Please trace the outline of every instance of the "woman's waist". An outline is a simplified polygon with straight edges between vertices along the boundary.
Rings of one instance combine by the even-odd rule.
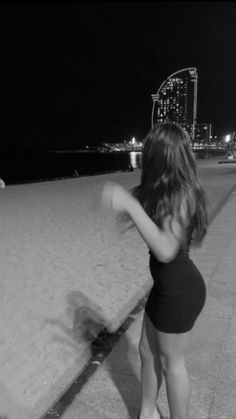
[[[180,257],[180,255],[168,263],[164,263],[159,261],[152,256],[150,257],[149,266],[153,279],[158,278],[170,279],[173,278],[178,278],[182,277],[183,278],[187,276],[191,276],[192,273],[196,274],[198,270],[193,262],[190,258],[188,254],[182,254]]]
[[[170,261],[171,262],[166,263],[159,261],[150,251],[150,257],[149,262],[150,260],[150,264],[157,266],[155,267],[164,268],[170,268],[177,265],[180,265],[191,262],[191,261],[188,250],[181,250],[175,257],[175,258]]]

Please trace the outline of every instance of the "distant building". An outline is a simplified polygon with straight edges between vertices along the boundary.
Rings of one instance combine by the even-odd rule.
[[[193,141],[195,141],[195,133],[197,110],[197,92],[198,74],[196,68],[184,68],[170,75],[160,86],[156,94],[152,95],[153,102],[152,115],[152,126],[156,123],[166,121],[176,122],[185,128],[189,133]]]
[[[212,139],[212,124],[208,123],[196,123],[195,128],[195,135],[194,144],[199,145],[209,145]],[[188,133],[190,133],[192,129],[192,125],[185,124],[184,126],[183,124],[183,128],[185,128]]]
[[[195,139],[195,143],[208,145],[211,143],[212,137],[212,124],[208,123],[198,123],[196,124]]]

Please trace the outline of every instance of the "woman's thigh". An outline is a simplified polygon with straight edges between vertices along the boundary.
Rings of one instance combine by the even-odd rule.
[[[158,348],[156,333],[156,330],[152,323],[145,312],[144,313],[142,327],[141,335],[140,339],[139,348],[141,356],[149,358],[154,358],[158,357],[159,353]]]
[[[160,356],[160,360],[162,361],[162,365],[166,367],[170,363],[176,363],[179,361],[184,361],[189,345],[191,335],[191,331],[176,334],[172,333],[166,333],[156,330],[155,332],[158,349]]]

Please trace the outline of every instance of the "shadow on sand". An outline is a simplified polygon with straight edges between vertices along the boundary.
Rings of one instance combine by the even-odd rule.
[[[49,410],[43,418],[48,419],[58,418],[62,416],[81,390],[85,384],[106,358],[106,367],[116,387],[127,410],[127,418],[136,418],[138,413],[140,398],[140,382],[138,378],[139,374],[137,367],[139,360],[137,359],[137,348],[129,341],[124,333],[133,321],[136,313],[132,313],[123,325],[114,333],[109,333],[106,327],[106,321],[101,312],[101,308],[86,297],[83,293],[77,291],[69,294],[67,299],[68,303],[68,313],[71,319],[71,327],[69,327],[62,321],[55,318],[47,321],[59,328],[64,336],[55,336],[55,339],[77,348],[79,344],[82,340],[90,344],[91,356],[89,361],[82,372],[56,404]],[[140,312],[143,307],[138,307],[136,315]],[[120,340],[122,338],[118,349],[117,344]]]

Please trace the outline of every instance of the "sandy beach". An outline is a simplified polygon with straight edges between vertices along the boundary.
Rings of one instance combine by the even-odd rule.
[[[131,229],[124,234],[111,214],[100,212],[98,206],[98,197],[104,182],[110,180],[121,183],[128,189],[138,184],[140,175],[139,170],[128,173],[118,173],[89,177],[23,185],[8,186],[0,193],[1,209],[0,276],[1,280],[0,337],[0,416],[5,414],[10,419],[38,419],[77,375],[90,355],[90,344],[98,332],[105,326],[110,332],[115,331],[152,284],[148,268],[148,251],[135,230]],[[235,168],[219,166],[216,160],[199,164],[200,174],[209,196],[211,215],[215,212],[235,185]]]
[[[84,358],[90,358],[89,345],[101,328],[106,327],[111,331],[117,328],[120,322],[128,315],[131,299],[134,305],[141,297],[148,284],[146,249],[133,230],[124,235],[116,227],[113,217],[109,214],[102,214],[97,207],[97,199],[101,188],[106,179],[111,178],[124,184],[129,188],[137,183],[138,173],[121,174],[101,176],[7,187],[1,197],[1,242],[0,247],[1,263],[0,267],[1,287],[0,344],[0,369],[2,378],[0,399],[4,393],[4,400],[0,400],[0,414],[7,413],[10,419],[19,419],[19,410],[22,419],[38,417],[64,387],[78,372],[83,365]],[[139,275],[133,280],[138,269]],[[7,412],[3,411],[6,404]]]

